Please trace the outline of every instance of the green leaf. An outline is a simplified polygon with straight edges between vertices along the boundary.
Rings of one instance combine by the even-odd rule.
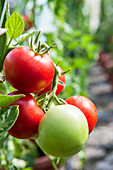
[[[17,106],[10,106],[6,108],[0,109],[0,138],[2,138],[2,137],[13,125],[17,118],[19,111]]]
[[[5,84],[4,83],[0,83],[0,93],[5,93],[3,94],[7,93],[7,88]]]
[[[18,39],[16,44],[14,44],[15,46],[21,43],[25,40],[29,38],[29,37],[33,35],[38,31],[33,31],[33,32],[21,35],[19,38],[19,41]]]
[[[16,138],[12,138],[14,147],[14,151],[15,151],[14,155],[15,157],[19,157],[21,154],[23,150],[23,148],[21,144],[20,144]]]
[[[6,32],[7,30],[8,29],[2,28],[0,28],[0,36]]]
[[[9,37],[9,38],[14,39],[20,36],[22,33],[24,29],[24,23],[22,18],[17,12],[13,12],[11,16],[10,16],[6,22],[5,27],[6,28],[8,29],[7,34]]]
[[[12,96],[6,95],[0,95],[0,107],[4,107],[9,105],[20,98],[26,96],[22,94],[18,95],[14,95]]]

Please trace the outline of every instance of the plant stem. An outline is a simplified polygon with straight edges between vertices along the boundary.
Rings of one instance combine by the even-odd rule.
[[[47,156],[51,163],[54,169],[54,170],[58,170],[57,166],[56,165],[54,160],[52,159],[51,158],[47,153],[42,150],[46,156]],[[34,140],[38,146],[39,148],[39,145],[38,140],[34,139]]]
[[[51,105],[53,102],[54,101],[59,105],[63,105],[61,104],[66,103],[64,102],[60,99],[59,101],[59,99],[56,95],[57,86],[58,82],[59,72],[55,64],[55,74],[53,79],[51,92],[48,96],[47,94],[46,97],[45,96],[44,101],[42,107],[41,107],[44,111],[45,113],[51,106]]]
[[[8,43],[7,48],[7,50],[9,46],[12,40],[12,39],[11,37]]]
[[[3,22],[6,11],[8,0],[5,0],[3,10],[0,21],[0,29],[2,26]]]
[[[51,162],[52,165],[55,170],[59,170],[58,169],[56,165],[54,160],[50,160],[52,159],[48,156],[50,155],[46,155]]]
[[[35,12],[36,4],[36,0],[33,0],[33,19],[34,27],[37,28],[36,26],[35,17]]]
[[[5,48],[3,54],[2,58],[1,56],[2,61],[4,61],[4,59],[7,53],[8,48],[12,40],[12,38],[11,38],[8,43],[8,44]]]
[[[57,68],[55,64],[55,74],[53,79],[53,83],[51,92],[48,97],[50,99],[53,95],[54,97],[57,89],[58,80],[59,74],[59,70],[58,72]]]

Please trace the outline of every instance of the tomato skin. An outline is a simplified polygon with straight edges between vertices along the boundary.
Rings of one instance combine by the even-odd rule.
[[[38,95],[39,95],[39,96],[43,94],[51,91],[52,85],[52,81],[48,86],[41,91],[40,92]],[[62,91],[64,89],[64,85],[63,87],[62,85],[58,83],[57,86],[56,95],[59,95]],[[60,80],[64,83],[65,86],[65,75],[61,75],[57,78]],[[58,70],[61,74],[63,71],[58,65],[57,67]]]
[[[26,139],[30,138],[34,136],[38,133],[38,126],[40,122],[40,121],[44,115],[44,113],[39,107],[31,94],[25,94],[26,96],[21,98],[13,103],[12,102],[11,106],[14,105],[19,105],[19,114],[16,121],[9,131],[8,131],[10,135],[11,135],[16,138],[22,139]],[[21,93],[17,91],[16,91],[9,94],[10,95],[16,95]]]
[[[59,95],[61,93],[64,88],[64,86],[62,86],[62,85],[58,83],[56,93],[56,95]],[[65,86],[65,75],[61,75],[57,78],[60,80],[64,83]],[[61,74],[63,71],[58,65],[57,67],[58,70]]]
[[[89,132],[88,130],[88,126],[87,121],[84,115],[81,111],[81,110],[74,106],[70,105],[62,105],[58,106],[55,106],[52,108],[48,110],[48,111],[41,120],[39,125],[38,132],[38,138],[37,138],[39,146],[48,154],[49,154],[56,157],[68,157],[73,155],[80,151],[83,148],[87,141]]]
[[[67,103],[71,105],[73,105],[80,109],[84,114],[88,122],[89,130],[89,134],[92,132],[96,124],[98,115],[97,114],[97,110],[93,102],[89,99],[83,96],[73,96],[67,99],[66,100]]]
[[[6,57],[4,63],[3,68],[6,79],[15,89],[17,89],[22,92],[32,93],[37,92],[46,87],[52,80],[54,76],[55,71],[54,64],[52,60],[48,54],[40,55],[35,54],[34,52],[27,47],[17,47],[9,52]]]

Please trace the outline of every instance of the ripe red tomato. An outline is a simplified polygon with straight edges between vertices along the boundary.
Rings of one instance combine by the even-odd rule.
[[[27,47],[17,47],[9,52],[6,57],[4,63],[3,68],[6,80],[15,88],[22,92],[26,92],[31,93],[37,92],[46,87],[52,80],[54,76],[55,71],[54,64],[52,60],[48,54],[40,55],[36,54],[31,50]]]
[[[88,125],[87,121],[84,115],[81,110],[76,107],[66,104],[68,105],[59,105],[55,106],[52,108],[50,108],[41,120],[39,125],[38,132],[38,136],[37,138],[39,146],[48,154],[49,154],[56,157],[69,157],[77,153],[83,148],[87,141],[89,132]]]
[[[97,114],[97,110],[93,102],[89,99],[83,96],[73,96],[67,99],[66,100],[67,103],[75,106],[79,108],[84,114],[88,122],[89,130],[89,134],[91,133],[94,128],[96,124],[98,115]]]
[[[23,139],[31,138],[31,137],[35,136],[38,132],[38,126],[40,121],[44,115],[44,113],[39,107],[31,94],[25,94],[26,96],[21,98],[13,103],[12,102],[11,106],[14,105],[19,105],[19,114],[17,118],[17,119],[14,124],[8,132],[9,132],[9,134],[16,138]],[[12,95],[21,94],[17,91],[13,92],[8,95]]]
[[[47,92],[50,92],[52,87],[52,81],[48,86],[41,91],[38,95],[41,95]],[[64,86],[62,86],[59,82],[57,85],[56,95],[59,95],[64,88]],[[57,78],[60,80],[64,83],[65,86],[65,75],[61,75]],[[58,65],[57,67],[58,70],[61,74],[63,71]]]

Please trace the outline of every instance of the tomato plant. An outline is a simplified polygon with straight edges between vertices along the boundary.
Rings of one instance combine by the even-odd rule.
[[[88,138],[88,126],[87,121],[85,117],[82,112],[78,108],[71,105],[58,105],[60,106],[56,106],[48,110],[48,111],[45,115],[41,120],[39,125],[38,134],[38,140],[37,138],[40,147],[48,154],[58,157],[68,157],[73,155],[81,150],[84,146],[85,145]]]
[[[54,51],[52,56],[57,55],[54,57],[54,62],[49,55],[48,51],[54,46],[52,44],[50,47],[45,43],[41,44],[41,43],[38,39],[40,32],[36,30],[25,34],[21,34],[25,31],[25,25],[21,16],[17,12],[13,12],[9,18],[5,16],[6,11],[8,11],[8,6],[7,1],[3,2],[2,0],[0,4],[2,4],[3,12],[1,11],[2,16],[0,19],[1,23],[0,36],[1,41],[0,42],[1,49],[0,58],[0,69],[3,74],[0,78],[0,83],[3,83],[3,88],[7,86],[8,90],[1,91],[4,95],[0,95],[0,116],[0,148],[4,148],[0,152],[0,159],[2,154],[5,159],[6,167],[8,169],[14,168],[12,158],[16,157],[19,158],[19,156],[14,153],[10,161],[8,156],[6,156],[9,150],[7,150],[8,146],[8,141],[13,139],[13,142],[15,142],[15,148],[21,144],[19,142],[17,146],[16,141],[24,141],[15,139],[15,138],[24,139],[30,139],[25,141],[29,141],[34,140],[51,161],[55,169],[57,169],[55,162],[58,163],[60,158],[63,157],[69,157],[79,152],[85,145],[87,141],[89,133],[93,129],[89,129],[95,121],[97,117],[91,117],[91,124],[88,129],[89,122],[85,113],[85,107],[83,110],[71,103],[68,103],[68,98],[66,102],[61,98],[57,95],[60,94],[64,87],[65,83],[65,77],[64,73],[69,72],[67,71],[63,72],[61,68],[57,64],[57,67],[55,63],[59,63],[59,61],[55,61],[55,57],[59,60],[58,56],[63,56],[63,46],[67,46],[65,47],[72,50],[68,53],[64,50],[67,57],[70,52],[73,59],[71,63],[77,63],[74,57],[74,51],[75,45],[77,46],[78,54],[83,54],[84,49],[78,48],[79,40],[76,44],[75,38],[77,36],[72,37],[77,33],[80,37],[80,33],[78,30],[78,34],[74,29],[70,29],[68,24],[64,26],[59,22],[59,26],[61,30],[62,38],[66,43],[59,43],[61,47],[58,48],[59,54]],[[69,85],[71,84],[70,88],[75,87],[74,79],[76,70],[74,70],[74,76],[71,75],[73,79],[73,84],[68,81]],[[29,27],[33,26],[29,24],[29,17],[23,16],[24,20]],[[28,46],[20,46],[26,38],[28,41]],[[30,16],[32,19],[34,26],[36,29],[35,16]],[[34,6],[33,9],[34,15],[35,13],[36,1],[33,1]],[[19,90],[11,93],[8,92],[14,88]],[[87,111],[88,113],[92,111],[90,107],[87,107]],[[86,105],[85,99],[82,104],[80,102],[78,105]],[[49,41],[57,40],[57,38],[50,38]],[[68,61],[65,65],[70,65],[70,61]],[[78,64],[83,65],[84,62],[81,63],[82,59]],[[45,95],[40,95],[47,92],[49,92]],[[54,160],[50,155],[55,156]],[[4,37],[8,37],[3,41],[3,37]],[[87,40],[87,37],[83,38],[83,39]],[[71,66],[75,69],[75,65]],[[67,37],[71,34],[71,37]],[[84,85],[83,81],[81,84]],[[45,37],[48,35],[46,33]],[[67,42],[69,40],[69,45]],[[57,34],[54,36],[57,37]],[[10,93],[7,95],[4,94]],[[58,160],[57,157],[60,157]],[[90,117],[88,114],[88,118]]]
[[[16,121],[9,131],[8,131],[12,136],[16,138],[25,139],[30,138],[36,135],[37,133],[38,126],[40,121],[44,115],[44,113],[39,107],[34,99],[32,95],[28,94],[24,94],[27,96],[21,98],[18,100],[12,103],[11,105],[19,105],[19,113],[18,117]],[[13,92],[8,95],[12,95],[19,94],[18,90]]]
[[[35,53],[27,47],[17,47],[9,52],[6,57],[5,59],[3,68],[6,80],[15,88],[23,92],[28,92],[32,93],[33,92],[37,92],[46,87],[52,80],[54,76],[54,64],[52,60],[48,54],[47,53],[43,55],[39,55]]]
[[[67,99],[66,100],[67,103],[75,106],[79,108],[84,114],[88,122],[89,130],[89,134],[91,133],[95,126],[97,121],[97,110],[93,102],[89,99],[83,96],[73,96]]]
[[[59,95],[62,91],[64,89],[65,81],[65,75],[63,75],[65,74],[61,75],[58,77],[59,81],[60,81],[64,84],[63,85],[58,82],[57,86],[56,95]],[[48,86],[41,91],[38,95],[42,95],[43,94],[51,91],[52,87],[52,81]],[[58,65],[57,68],[60,74],[63,72],[63,71]]]

